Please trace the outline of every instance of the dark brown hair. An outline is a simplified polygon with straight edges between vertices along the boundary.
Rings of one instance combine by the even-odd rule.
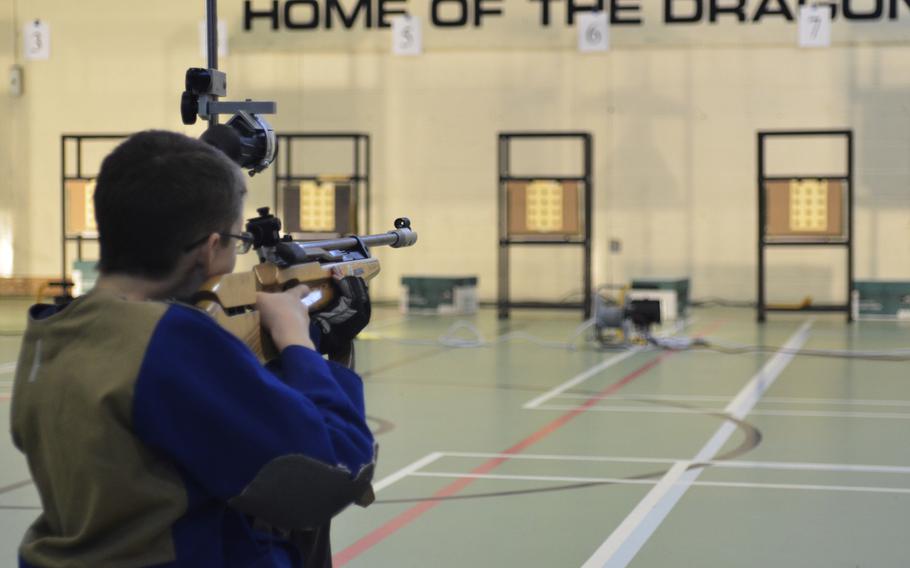
[[[213,232],[229,231],[241,212],[245,183],[238,167],[220,151],[202,141],[174,132],[151,130],[135,134],[122,143],[104,159],[98,176],[94,198],[100,245],[99,271],[106,273],[120,273],[158,279],[168,276],[174,269],[186,246]]]

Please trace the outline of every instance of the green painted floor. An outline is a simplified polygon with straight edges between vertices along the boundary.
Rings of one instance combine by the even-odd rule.
[[[578,340],[574,351],[562,346],[580,323],[576,313],[517,312],[504,324],[489,309],[467,318],[402,316],[390,309],[376,309],[373,322],[358,345],[358,366],[366,381],[368,411],[380,443],[377,502],[367,509],[349,508],[334,523],[335,566],[383,568],[418,567],[579,567],[584,566],[813,567],[910,566],[910,379],[908,363],[797,356],[774,352],[734,355],[708,351],[598,351]],[[751,310],[713,308],[695,311],[684,334],[740,344],[779,346],[804,340],[806,349],[894,350],[910,346],[910,324],[865,321],[847,326],[842,317],[818,316],[805,328],[806,317],[776,316],[759,327]],[[18,541],[40,504],[32,486],[10,487],[29,478],[23,460],[4,436],[0,454],[0,566],[13,566]],[[8,423],[9,391],[24,303],[0,302],[0,419]],[[482,339],[481,347],[453,347]]]

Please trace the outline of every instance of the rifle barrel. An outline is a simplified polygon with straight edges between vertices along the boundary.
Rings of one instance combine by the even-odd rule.
[[[397,229],[381,234],[313,241],[284,241],[279,243],[277,248],[280,256],[289,263],[296,263],[324,259],[326,253],[334,251],[351,251],[360,249],[361,247],[390,246],[394,248],[400,248],[414,245],[417,241],[417,233],[409,228]]]
[[[411,246],[417,241],[417,234],[410,230],[406,230],[396,229],[396,230],[381,234],[369,235],[357,237],[344,237],[333,239],[318,241],[299,241],[300,244],[308,248],[321,248],[327,250],[350,250],[359,248],[361,242],[368,247],[379,246],[389,246],[396,248]]]

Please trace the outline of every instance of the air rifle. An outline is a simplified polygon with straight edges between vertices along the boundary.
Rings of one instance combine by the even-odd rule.
[[[208,313],[223,327],[245,342],[263,363],[279,355],[273,342],[262,326],[256,304],[256,292],[281,292],[302,283],[312,290],[302,301],[311,313],[319,311],[332,303],[337,293],[333,283],[333,273],[344,276],[356,276],[368,281],[380,272],[379,260],[371,256],[370,247],[389,246],[396,248],[412,246],[417,242],[417,233],[413,231],[407,218],[399,218],[394,222],[395,229],[386,233],[366,236],[351,236],[319,241],[294,241],[290,235],[280,236],[281,222],[266,207],[258,209],[259,217],[247,220],[246,229],[254,238],[253,246],[261,262],[250,271],[233,273],[209,280],[194,296],[193,303]]]

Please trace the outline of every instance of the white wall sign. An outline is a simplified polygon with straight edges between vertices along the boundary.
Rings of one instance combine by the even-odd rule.
[[[831,43],[831,29],[832,25],[831,14],[831,6],[826,6],[813,5],[811,6],[801,6],[799,14],[799,47],[830,47]]]
[[[601,52],[609,50],[609,21],[606,12],[584,12],[578,16],[577,26],[578,34],[578,48],[580,52]]]
[[[218,20],[217,30],[218,36],[218,56],[228,56],[228,30],[226,21],[222,20]],[[207,58],[208,53],[207,48],[207,26],[206,21],[202,20],[199,25],[200,49],[200,53],[203,58]]]
[[[50,30],[48,24],[39,20],[34,20],[25,24],[23,29],[24,47],[24,52],[26,60],[46,60],[50,58]]]
[[[408,55],[413,56],[422,54],[422,37],[421,22],[418,18],[408,15],[394,17],[392,20],[392,52],[396,55]]]

